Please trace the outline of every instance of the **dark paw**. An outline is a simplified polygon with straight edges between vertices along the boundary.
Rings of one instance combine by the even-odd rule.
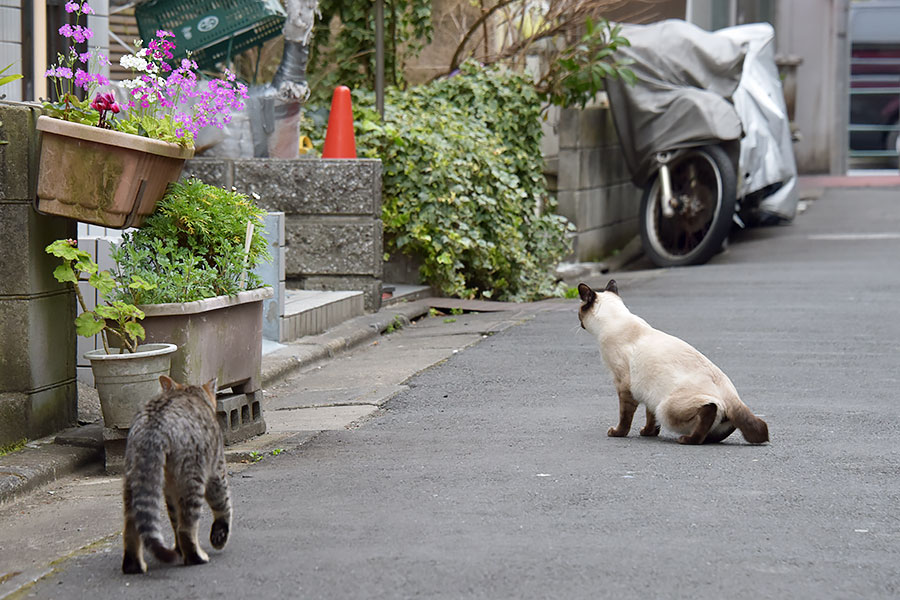
[[[681,444],[690,445],[696,445],[702,442],[695,437],[687,435],[682,435],[684,436],[679,437],[677,441]]]
[[[610,427],[607,433],[608,437],[625,437],[629,431],[621,430],[615,427]]]
[[[645,427],[640,430],[640,435],[646,437],[654,437],[659,435],[660,431],[660,426],[656,425],[655,427],[651,428]]]
[[[210,542],[215,549],[220,549],[224,547],[228,539],[229,533],[229,524],[224,518],[213,522],[210,533]]]
[[[197,552],[189,552],[184,557],[184,564],[188,566],[206,564],[209,560],[205,553],[201,554]]]
[[[126,553],[123,558],[122,568],[123,574],[141,574],[146,573],[146,564],[141,564],[134,555]]]

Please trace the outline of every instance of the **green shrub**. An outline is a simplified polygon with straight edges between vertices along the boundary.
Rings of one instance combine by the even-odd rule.
[[[525,77],[501,68],[486,69],[466,62],[459,75],[401,92],[393,89],[387,95],[384,121],[365,107],[374,104],[361,93],[356,96],[359,154],[383,160],[383,213],[386,253],[401,252],[421,258],[423,279],[447,295],[518,301],[563,294],[566,288],[554,280],[551,269],[570,251],[566,232],[572,227],[564,217],[554,214],[555,203],[547,194],[541,150],[540,103],[532,85]]]
[[[264,212],[246,195],[208,185],[196,179],[173,184],[154,212],[139,230],[123,235],[123,241],[113,249],[111,255],[116,264],[116,279],[126,281],[136,276],[154,286],[150,289],[130,289],[128,300],[136,304],[149,304],[193,301],[220,295],[233,295],[242,290],[261,287],[262,282],[252,271],[254,267],[270,258],[262,232]],[[243,252],[248,221],[255,225],[249,255]],[[243,272],[245,285],[240,285]]]

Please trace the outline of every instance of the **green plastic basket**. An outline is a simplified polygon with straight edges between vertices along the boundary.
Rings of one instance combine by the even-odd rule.
[[[228,61],[230,57],[261,44],[270,38],[281,35],[286,14],[279,0],[151,0],[135,6],[135,16],[141,37],[146,43],[155,38],[157,30],[173,31],[175,38],[175,59],[182,59],[189,52],[201,69],[214,69],[218,63]]]

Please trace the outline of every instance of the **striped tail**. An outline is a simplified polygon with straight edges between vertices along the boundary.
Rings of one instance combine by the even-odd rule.
[[[728,417],[741,432],[743,436],[748,442],[756,444],[764,443],[769,441],[769,436],[767,424],[761,419],[755,416],[746,405],[737,400],[732,406],[728,412]]]
[[[170,563],[179,558],[178,552],[166,546],[162,537],[161,526],[163,475],[165,452],[159,443],[146,444],[136,443],[126,457],[126,469],[127,485],[130,485],[132,514],[136,529],[144,545],[161,561]]]

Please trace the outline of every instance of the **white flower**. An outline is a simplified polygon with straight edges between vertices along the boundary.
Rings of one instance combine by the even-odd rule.
[[[147,70],[148,64],[146,60],[138,56],[126,54],[120,58],[120,65],[124,68],[143,72]]]
[[[143,85],[143,82],[139,79],[134,79],[132,80],[123,80],[122,83],[123,86],[130,90],[133,90]]]

